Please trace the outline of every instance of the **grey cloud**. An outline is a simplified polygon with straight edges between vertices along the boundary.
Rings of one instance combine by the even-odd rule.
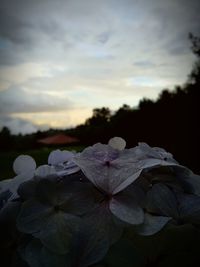
[[[156,64],[151,61],[147,60],[142,60],[144,61],[137,61],[133,62],[133,65],[138,67],[147,68],[152,68],[156,66]]]
[[[6,116],[0,115],[0,130],[4,127],[8,127],[12,134],[19,134],[19,133],[23,134],[27,134],[31,133],[36,132],[39,130],[39,127],[31,122],[27,120],[15,117]]]
[[[59,13],[54,15],[53,11],[49,10],[48,2],[49,3],[53,1],[46,1],[42,3],[39,1],[20,1],[2,1],[0,11],[0,65],[8,65],[32,61],[38,61],[44,59],[55,58],[55,48],[58,49],[57,44],[58,42],[64,46],[60,47],[61,51],[63,47],[67,48],[71,45],[70,41],[66,41],[64,36],[66,32],[65,25],[59,22]]]
[[[175,44],[177,45],[173,45],[173,46],[168,48],[168,51],[170,54],[175,56],[180,55],[188,54],[188,47],[186,45],[182,44]]]
[[[73,107],[73,103],[65,97],[57,95],[52,95],[47,92],[34,92],[30,90],[27,90],[23,88],[13,86],[6,90],[0,92],[0,113],[8,114],[15,113],[33,113],[64,110],[69,109]]]
[[[108,31],[100,33],[97,37],[97,41],[103,44],[107,43],[111,35],[112,34]]]
[[[11,47],[13,48],[0,48],[0,66],[6,66],[15,65],[19,63],[20,62],[24,62],[24,60],[19,55],[16,51],[16,47]]]
[[[23,44],[31,41],[30,38],[30,34],[28,37],[27,33],[27,30],[29,30],[31,25],[26,21],[25,21],[21,18],[20,18],[15,15],[9,13],[9,10],[8,10],[1,8],[0,11],[0,35],[4,38],[9,40],[14,43],[20,44],[21,43]]]
[[[190,41],[188,37],[190,29],[183,29],[179,31],[181,32],[172,32],[171,36],[167,38],[165,42],[162,47],[163,50],[168,52],[168,54],[174,57],[176,56],[185,55],[189,53],[190,49]]]
[[[57,58],[62,59],[69,49],[73,47],[76,42],[87,40],[88,36],[94,36],[99,43],[104,44],[108,43],[115,33],[120,41],[121,46],[123,42],[131,42],[139,37],[138,34],[150,36],[147,39],[152,42],[158,42],[158,46],[164,42],[166,46],[171,36],[176,36],[178,31],[182,31],[185,37],[184,42],[189,31],[197,30],[199,26],[199,5],[197,0],[185,1],[187,0],[172,0],[166,1],[162,0],[130,1],[131,0],[119,1],[117,5],[114,1],[83,1],[66,1],[62,0],[58,1],[49,0],[45,1],[33,1],[17,0],[13,1],[3,0],[1,5],[0,24],[0,33],[3,38],[10,40],[13,44],[3,48],[1,46],[0,56],[2,56],[1,64],[10,64],[18,62],[41,60],[52,60],[56,59],[55,50],[57,54]],[[175,47],[170,47],[173,56],[179,48],[183,51],[180,45],[183,39],[176,39]],[[131,28],[126,27],[131,21],[135,21],[135,31],[131,32]],[[140,40],[135,42],[145,42],[144,45],[151,47],[150,42],[146,43],[146,38]],[[13,52],[16,51],[17,55]],[[139,16],[137,14],[138,10]]]

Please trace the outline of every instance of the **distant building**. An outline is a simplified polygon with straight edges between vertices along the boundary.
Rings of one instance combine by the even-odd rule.
[[[80,142],[79,141],[77,138],[73,137],[63,134],[58,134],[51,136],[37,140],[37,142],[45,145],[62,145],[69,144],[67,145],[71,144]]]

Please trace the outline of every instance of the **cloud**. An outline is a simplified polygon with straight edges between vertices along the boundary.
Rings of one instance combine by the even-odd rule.
[[[99,34],[98,33],[97,40],[97,41],[103,44],[107,43],[109,41],[111,34],[109,31],[104,31],[106,32],[103,32]]]
[[[4,127],[8,127],[12,134],[19,134],[19,133],[23,134],[27,134],[35,132],[36,132],[40,129],[37,126],[30,122],[30,121],[19,118],[15,118],[8,116],[4,116],[0,115],[0,130]]]
[[[91,109],[97,106],[109,106],[114,109],[125,103],[136,105],[142,97],[156,97],[163,88],[167,86],[172,87],[185,81],[195,59],[190,50],[190,43],[188,39],[188,32],[200,33],[200,24],[199,20],[200,6],[199,0],[147,0],[101,0],[84,0],[58,0],[35,1],[19,0],[11,1],[1,0],[0,20],[0,108],[3,115],[14,114],[27,114],[29,122],[37,113],[36,125],[39,119],[39,115],[43,114],[43,122],[52,125],[51,116],[44,116],[44,114],[52,111],[56,114],[66,111],[71,114],[67,120],[69,125],[83,121],[81,108]],[[63,114],[61,119],[55,115],[54,125],[61,125],[61,121],[65,124]],[[72,113],[79,109],[76,113],[76,119]]]
[[[28,113],[52,111],[66,110],[73,107],[73,105],[71,101],[70,102],[64,94],[60,95],[59,93],[51,92],[40,92],[29,90],[25,88],[21,87],[17,87],[13,86],[6,90],[0,92],[0,112],[5,114],[16,113],[24,113],[24,112]]]
[[[30,22],[24,20],[19,16],[15,13],[14,13],[12,9],[8,8],[8,6],[2,6],[0,10],[0,31],[1,37],[13,43],[20,44],[30,43],[32,40],[31,35],[27,33],[29,32],[27,31],[31,29],[31,25]]]
[[[137,61],[133,63],[133,65],[138,67],[145,68],[151,68],[156,67],[156,64],[148,60],[145,60],[141,61]]]

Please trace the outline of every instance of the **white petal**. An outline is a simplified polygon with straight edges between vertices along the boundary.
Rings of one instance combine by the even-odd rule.
[[[10,182],[14,179],[7,179],[5,180],[0,181],[0,193],[4,191],[8,190]]]
[[[115,149],[122,150],[126,147],[126,141],[120,137],[113,137],[115,138],[111,138],[108,143],[108,145],[109,145]]]
[[[18,175],[12,179],[8,179],[8,180],[1,181],[0,185],[0,189],[2,192],[8,190],[12,193],[12,194],[8,200],[11,200],[16,198],[17,196],[18,198],[17,190],[19,186],[19,185],[28,180],[32,179],[34,175],[34,172],[28,171],[27,173],[23,173]]]
[[[108,145],[96,144],[94,146],[86,148],[82,153],[78,155],[74,158],[74,162],[79,166],[87,178],[97,187],[102,189],[107,192],[116,194],[125,188],[129,185],[135,180],[139,177],[141,171],[135,163],[134,165],[134,156],[131,151],[125,149],[121,151],[115,149]]]
[[[58,176],[64,176],[72,174],[77,172],[81,169],[77,166],[73,166],[73,167],[66,169],[60,170],[56,172]]]
[[[133,175],[129,176],[126,180],[121,183],[114,189],[113,194],[116,194],[124,189],[137,179],[140,175],[142,170],[138,170],[140,171],[136,171]]]
[[[58,149],[59,150],[52,151],[49,155],[48,160],[48,164],[53,165],[58,165],[59,163],[63,163],[70,160],[74,157],[74,153],[73,153],[69,151],[62,151]]]
[[[36,169],[35,174],[37,176],[41,177],[45,177],[51,175],[55,175],[56,173],[56,171],[54,167],[52,166],[47,165],[44,165],[40,166]]]
[[[36,163],[34,159],[31,156],[27,155],[22,155],[18,156],[15,160],[13,164],[13,168],[14,172],[18,175],[19,174],[25,173],[31,171],[29,172],[33,172],[34,171],[36,167]]]

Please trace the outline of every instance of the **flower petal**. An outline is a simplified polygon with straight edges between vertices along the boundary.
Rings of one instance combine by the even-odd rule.
[[[35,171],[35,175],[40,177],[44,177],[52,175],[55,175],[56,173],[56,171],[54,167],[53,166],[45,165],[41,165],[43,166],[39,166]]]
[[[117,186],[116,187],[113,191],[113,194],[116,194],[126,188],[139,177],[142,171],[143,170],[139,170],[135,169],[135,173],[134,173],[131,175]],[[123,173],[122,176],[123,178]]]
[[[174,161],[172,154],[165,151],[164,149],[156,147],[150,147],[148,144],[144,143],[139,143],[139,145],[133,148],[132,149],[135,155],[135,156],[138,160],[141,169],[151,168],[157,166],[174,166],[178,165],[178,163],[175,159]]]
[[[192,174],[188,177],[188,178],[186,182],[192,187],[192,190],[194,194],[200,196],[200,175]]]
[[[17,175],[20,174],[29,172],[33,172],[34,171],[36,167],[36,163],[34,159],[31,156],[27,155],[22,155],[18,156],[15,160],[13,164],[13,169],[14,171]]]
[[[66,164],[61,168],[56,168],[56,171],[57,175],[62,177],[68,175],[73,174],[79,171],[81,169],[78,166],[71,162],[68,162],[71,164]]]
[[[98,262],[104,258],[109,248],[110,243],[107,237],[107,235],[102,235],[101,229],[95,228],[93,223],[92,225],[88,224],[87,225],[82,223],[83,224],[80,225],[84,227],[81,227],[73,247],[74,253],[73,266],[77,266],[86,267],[94,264]]]
[[[69,151],[62,151],[58,149],[54,151],[52,151],[49,155],[48,160],[48,164],[53,165],[58,165],[59,163],[63,163],[67,161],[69,161],[74,157],[74,153],[73,153]]]
[[[33,178],[34,179],[31,179],[22,183],[18,188],[17,192],[23,202],[24,201],[34,197],[35,195],[36,188],[37,186],[38,180]]]
[[[174,194],[166,185],[160,183],[154,185],[151,190],[148,191],[147,195],[146,204],[147,202],[146,207],[147,211],[158,214],[158,215],[162,215],[171,217],[176,218],[179,216],[178,209],[178,205],[176,198]]]
[[[7,202],[10,197],[12,194],[10,191],[11,190],[4,190],[6,191],[2,191],[0,194],[0,211],[2,209]]]
[[[200,197],[195,195],[187,194],[179,194],[178,197],[179,204],[179,208],[180,216],[184,221],[189,222],[196,224],[200,224]]]
[[[112,213],[121,220],[131,224],[139,224],[143,223],[144,218],[144,214],[142,208],[133,200],[125,196],[114,196],[110,202],[110,203],[109,207]]]
[[[41,230],[44,226],[48,220],[52,213],[52,207],[41,203],[36,200],[32,199],[30,199],[22,204],[22,206],[21,210],[17,219],[17,226],[19,230],[20,231],[26,233],[33,234]]]
[[[9,201],[14,199],[18,197],[18,193],[17,192],[18,188],[22,183],[31,179],[32,177],[33,179],[33,172],[29,172],[27,173],[23,173],[18,175],[12,179],[4,180],[0,182],[0,191],[2,192],[8,190],[12,193],[11,194],[8,200]]]
[[[57,212],[52,215],[45,221],[45,225],[44,226],[41,230],[40,232],[34,234],[34,236],[40,239],[43,245],[49,249],[51,251],[55,253],[62,254],[66,254],[70,249],[72,242],[73,235],[78,231],[79,227],[81,224],[81,220],[79,217],[61,212]]]
[[[98,238],[102,239],[103,241],[106,237],[106,241],[107,239],[109,245],[111,245],[117,241],[121,236],[123,231],[123,226],[119,220],[113,214],[106,203],[102,203],[102,205],[100,205],[93,210],[93,211],[83,218],[86,225],[89,225],[92,232],[97,234]]]
[[[145,236],[152,235],[160,231],[171,219],[170,217],[159,216],[155,216],[148,213],[145,213],[144,219],[144,223],[140,225],[139,225],[135,228],[138,233]]]
[[[33,267],[44,267],[44,265],[42,261],[41,252],[43,246],[42,246],[41,242],[37,239],[32,239],[25,247],[21,247],[19,250],[20,255],[25,262],[28,263],[28,266]]]
[[[109,146],[100,144],[97,144],[92,147],[87,148],[81,153],[74,158],[75,163],[79,166],[87,178],[97,187],[106,192],[115,194],[121,191],[138,178],[142,170],[138,168],[137,164],[133,164],[135,163],[134,155],[132,155],[131,151],[127,150],[120,151],[113,148]]]
[[[65,254],[63,255],[54,253],[43,246],[39,239],[32,238],[34,239],[31,240],[24,246],[19,249],[20,256],[22,257],[24,261],[28,263],[28,266],[33,267],[64,267],[62,266],[72,267],[71,260],[71,258],[69,254]]]

